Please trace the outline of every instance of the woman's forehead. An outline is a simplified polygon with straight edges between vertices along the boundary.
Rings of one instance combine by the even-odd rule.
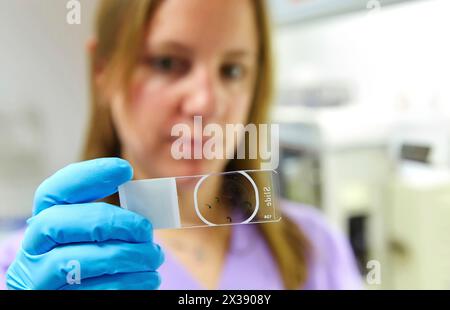
[[[257,34],[255,14],[255,9],[251,0],[210,0],[206,1],[202,0],[170,0],[162,2],[156,11],[149,25],[149,31],[146,40],[147,46],[152,47],[166,45],[166,46],[193,49],[199,48],[212,49],[224,49],[230,52],[245,51],[249,53],[255,52],[257,45]]]

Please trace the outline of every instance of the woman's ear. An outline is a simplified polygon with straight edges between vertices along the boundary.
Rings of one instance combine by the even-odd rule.
[[[86,45],[86,49],[89,56],[92,62],[93,69],[93,73],[97,76],[103,71],[103,64],[100,63],[97,55],[96,55],[98,43],[97,39],[93,37],[92,37],[87,40]]]
[[[97,39],[93,37],[91,37],[87,40],[86,45],[86,49],[89,55],[92,56],[96,53],[95,52],[97,45]]]
[[[98,42],[95,37],[92,37],[87,40],[86,45],[86,50],[91,60],[92,72],[93,81],[98,94],[103,98],[102,102],[105,100],[106,96],[105,97],[104,76],[104,64],[100,62],[97,56],[96,58],[96,53]]]

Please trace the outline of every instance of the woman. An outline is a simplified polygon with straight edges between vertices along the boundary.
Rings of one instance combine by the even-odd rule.
[[[344,238],[330,228],[315,210],[283,202],[283,219],[280,223],[202,228],[183,230],[162,230],[152,233],[151,223],[138,215],[117,207],[116,187],[132,178],[139,179],[191,175],[243,169],[259,169],[259,161],[218,159],[176,160],[171,156],[171,128],[180,122],[192,126],[194,116],[201,116],[204,123],[231,124],[266,123],[271,90],[271,68],[269,33],[264,2],[255,0],[122,1],[118,0],[105,0],[100,4],[95,39],[89,44],[92,61],[92,116],[84,155],[85,159],[99,159],[70,165],[46,180],[36,191],[33,216],[30,220],[21,245],[10,243],[11,252],[19,252],[11,265],[11,258],[3,262],[8,287],[18,289],[156,289],[242,288],[255,289],[351,289],[360,287],[360,280],[350,248]],[[178,199],[187,204],[192,184],[186,183]],[[212,195],[221,191],[220,184],[210,185]]]

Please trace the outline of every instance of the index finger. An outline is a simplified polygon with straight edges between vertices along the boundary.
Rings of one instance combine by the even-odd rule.
[[[118,158],[101,158],[72,164],[60,170],[43,182],[38,188],[35,193],[33,213],[35,215],[43,210],[55,205],[83,203],[90,202],[107,197],[117,192],[118,186],[132,179],[133,171],[131,165],[125,160]]]

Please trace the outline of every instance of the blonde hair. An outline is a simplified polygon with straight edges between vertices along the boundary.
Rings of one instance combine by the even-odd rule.
[[[97,44],[91,59],[91,114],[83,156],[85,160],[100,157],[121,157],[121,144],[114,127],[109,106],[99,94],[94,83],[94,76],[98,66],[102,66],[106,76],[109,80],[105,82],[111,88],[126,90],[130,80],[131,74],[137,61],[148,22],[162,0],[146,0],[134,1],[112,0],[103,0],[98,10],[96,24],[96,36]],[[275,224],[262,224],[258,226],[270,249],[278,266],[285,288],[290,289],[298,289],[305,283],[307,276],[307,257],[309,244],[299,227],[284,215],[282,222]],[[267,9],[263,0],[252,0],[254,4],[259,35],[260,52],[259,59],[259,70],[254,93],[253,103],[249,114],[248,123],[259,124],[267,123],[272,93],[272,63],[269,21],[267,15]],[[259,160],[231,160],[226,167],[226,171],[252,169],[259,169],[260,164]],[[117,202],[117,197],[112,197],[110,201]]]

